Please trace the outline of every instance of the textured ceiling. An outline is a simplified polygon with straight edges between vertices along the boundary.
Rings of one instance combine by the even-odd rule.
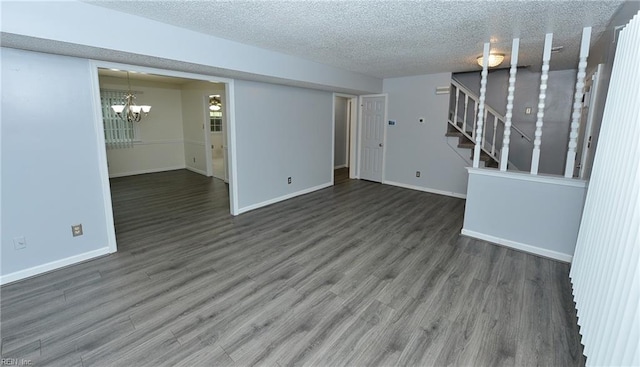
[[[593,26],[592,43],[597,39],[622,1],[353,1],[266,1],[86,1],[92,4],[144,17],[207,34],[296,56],[326,64],[382,78],[442,72],[455,72],[477,70],[476,57],[482,53],[482,44],[488,40],[492,41],[492,52],[503,52],[508,55],[502,66],[508,65],[512,37],[521,37],[519,65],[539,68],[545,33],[554,32],[554,46],[564,46],[563,51],[552,55],[551,69],[567,69],[576,67],[582,27]]]

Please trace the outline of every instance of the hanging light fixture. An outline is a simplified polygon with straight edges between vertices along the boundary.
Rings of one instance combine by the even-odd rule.
[[[212,111],[220,111],[221,109],[221,104],[220,95],[212,95],[211,94],[209,103],[210,101],[209,109]]]
[[[496,53],[492,53],[489,55],[488,62],[488,67],[495,67],[499,65],[504,61],[505,55]],[[483,56],[479,56],[477,59],[477,62],[482,68],[483,64]]]
[[[143,114],[147,116],[150,111],[151,106],[147,105],[136,105],[135,100],[136,96],[132,91],[130,82],[129,73],[127,70],[128,91],[124,98],[125,104],[114,105],[110,106],[119,117],[128,121],[129,122],[140,122]]]

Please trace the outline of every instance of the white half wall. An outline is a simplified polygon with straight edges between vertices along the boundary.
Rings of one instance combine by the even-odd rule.
[[[112,149],[107,149],[107,155],[110,177],[118,177],[144,173],[156,172],[184,168],[185,164],[184,146],[183,142],[182,101],[180,85],[137,80],[131,80],[131,88],[137,92],[141,92],[136,95],[136,103],[151,105],[152,109],[149,115],[144,117],[138,125],[138,141],[134,142],[132,147]],[[126,91],[128,87],[126,79],[100,76],[100,85],[102,89]]]
[[[108,253],[113,239],[110,197],[103,197],[103,181],[98,162],[104,162],[104,147],[97,144],[104,132],[96,130],[94,121],[99,107],[95,103],[92,87],[93,80],[88,60],[2,48],[1,57],[2,72],[1,127],[2,150],[1,257],[0,282],[5,283],[47,271],[59,266]],[[83,224],[84,235],[74,238],[70,227],[75,224]],[[15,249],[14,238],[25,237],[27,248]],[[51,111],[66,111],[69,113],[55,113]]]
[[[543,256],[567,262],[571,261],[575,248],[586,192],[586,181],[553,176],[534,175],[518,172],[501,172],[495,169],[477,169],[469,168],[469,182],[462,234]]]
[[[235,119],[237,162],[237,179],[239,212],[243,212],[300,194],[332,184],[332,131],[333,97],[331,93],[315,90],[244,81],[235,81]],[[287,183],[287,177],[292,177],[292,184]]]
[[[383,91],[388,94],[388,119],[397,121],[395,126],[387,126],[385,169],[385,183],[402,185],[430,192],[436,192],[463,198],[467,190],[467,173],[465,169],[468,160],[459,155],[458,150],[450,145],[446,136],[449,98],[448,94],[436,95],[435,91],[437,86],[449,86],[451,82],[451,73],[436,74],[386,79],[383,82]],[[420,177],[416,177],[416,171],[420,171]],[[423,117],[424,123],[418,122]]]

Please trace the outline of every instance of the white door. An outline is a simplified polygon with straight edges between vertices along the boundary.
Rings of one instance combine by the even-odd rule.
[[[360,153],[360,178],[363,179],[378,182],[382,182],[383,177],[384,161],[385,128],[386,112],[386,95],[371,95],[369,96],[361,96],[361,125],[360,132],[361,136]]]

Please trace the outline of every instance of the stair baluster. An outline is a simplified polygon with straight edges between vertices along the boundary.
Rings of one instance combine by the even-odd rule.
[[[510,139],[512,122],[514,94],[517,69],[519,46],[519,38],[514,38],[512,44],[511,63],[508,92],[503,138],[502,151],[500,161],[500,171],[507,171],[508,162]]]
[[[551,52],[553,36],[553,33],[548,33],[545,37],[545,43],[543,57],[543,61],[539,97],[536,127],[534,138],[534,146],[532,155],[531,170],[531,175],[537,175],[539,163],[542,130],[545,104],[549,68],[549,64],[551,56]]]
[[[578,133],[581,117],[582,105],[582,101],[584,94],[585,79],[586,73],[587,59],[589,52],[589,47],[591,35],[591,27],[585,27],[583,30],[582,39],[579,58],[578,71],[577,75],[571,126],[568,147],[566,163],[564,175],[567,179],[573,177],[576,156],[576,152]]]
[[[484,145],[483,130],[483,121],[486,93],[486,89],[488,70],[488,64],[490,44],[488,42],[484,44],[483,57],[483,69],[481,75],[481,83],[478,110],[478,117],[477,121],[473,162],[473,168],[479,168],[480,154]]]

